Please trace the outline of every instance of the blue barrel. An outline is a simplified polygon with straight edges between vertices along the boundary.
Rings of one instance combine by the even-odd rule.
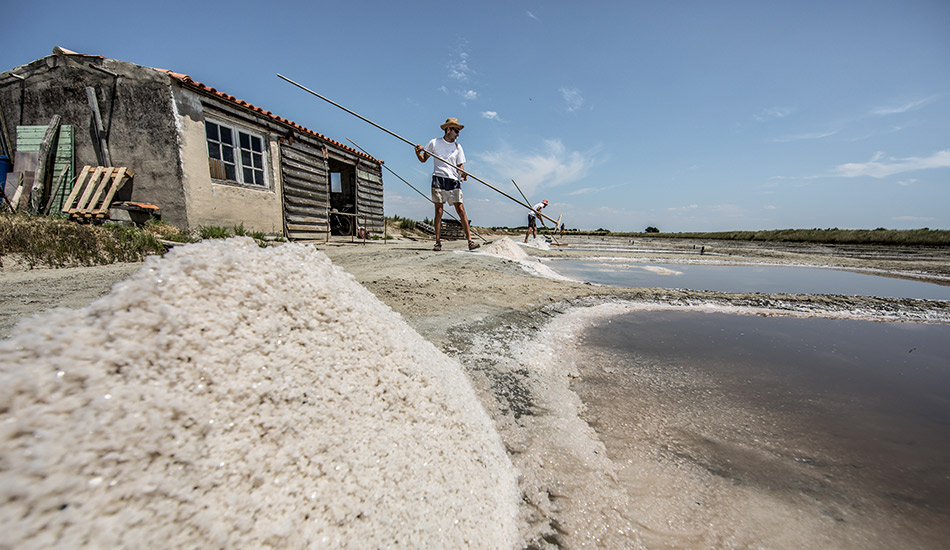
[[[4,155],[0,155],[0,193],[5,189],[5,184],[7,175],[11,170],[12,166],[8,157]]]

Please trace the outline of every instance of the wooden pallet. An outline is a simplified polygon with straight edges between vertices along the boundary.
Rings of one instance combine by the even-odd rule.
[[[73,218],[108,218],[110,205],[116,193],[127,181],[132,179],[133,175],[126,167],[114,167],[84,166],[62,208],[62,212]]]

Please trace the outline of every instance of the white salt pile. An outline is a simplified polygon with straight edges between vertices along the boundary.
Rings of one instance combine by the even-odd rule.
[[[540,250],[550,250],[550,243],[543,238],[535,237],[530,237],[526,243],[522,243],[521,246],[536,248]]]
[[[482,252],[512,260],[520,263],[523,269],[535,275],[548,278],[560,280],[573,280],[559,274],[548,266],[543,264],[536,258],[534,258],[528,254],[517,244],[508,237],[505,237],[484,247]]]
[[[515,260],[528,260],[532,258],[525,252],[508,237],[504,237],[485,246],[483,252]]]
[[[261,250],[248,238],[177,247],[163,259],[150,259],[140,272],[116,286],[109,295],[80,310],[58,310],[23,322],[0,346],[0,520],[4,528],[0,548],[299,548],[310,547],[511,548],[516,540],[518,495],[514,471],[496,432],[459,365],[424,340],[398,316],[318,251],[297,243]]]

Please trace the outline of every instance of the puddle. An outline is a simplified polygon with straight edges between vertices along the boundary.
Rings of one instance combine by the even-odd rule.
[[[622,466],[621,480],[634,502],[627,514],[643,526],[644,541],[653,548],[731,547],[941,548],[950,535],[950,326],[663,311],[640,311],[607,318],[584,331],[580,346],[580,377],[572,386],[586,406],[586,418],[604,441],[611,459]]]
[[[937,300],[950,300],[950,286],[829,268],[784,266],[666,264],[642,264],[600,260],[552,260],[549,264],[556,272],[569,278],[617,286],[701,290],[741,293],[749,292],[807,294],[832,294]]]

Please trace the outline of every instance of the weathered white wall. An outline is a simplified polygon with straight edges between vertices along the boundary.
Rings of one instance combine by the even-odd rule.
[[[246,231],[259,231],[271,234],[282,234],[283,230],[280,185],[279,145],[277,136],[269,134],[260,127],[244,125],[217,115],[214,118],[245,128],[257,134],[263,134],[268,145],[266,174],[267,182],[266,188],[218,183],[212,180],[209,168],[203,109],[198,95],[174,85],[176,124],[178,128],[183,192],[185,198],[187,223],[189,230],[204,226],[217,226],[232,227],[242,224]]]

